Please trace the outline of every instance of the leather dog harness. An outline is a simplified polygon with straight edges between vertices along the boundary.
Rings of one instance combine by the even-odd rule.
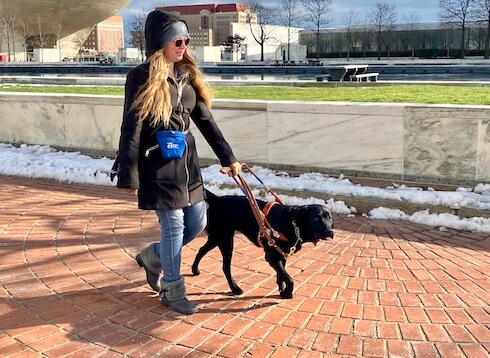
[[[245,194],[248,200],[259,227],[258,244],[264,248],[263,240],[267,240],[267,245],[273,248],[281,254],[285,259],[296,252],[297,245],[302,241],[299,228],[295,222],[292,222],[297,239],[293,246],[290,248],[288,253],[284,252],[276,243],[276,239],[287,242],[289,242],[286,236],[272,228],[267,219],[267,217],[272,207],[276,204],[283,204],[279,197],[269,188],[267,187],[268,191],[275,197],[275,201],[269,201],[261,211],[256,200],[250,188],[240,173],[233,177],[233,178],[238,186]],[[251,170],[245,163],[241,164],[258,179],[265,187],[265,185]],[[226,175],[226,171],[221,171]]]

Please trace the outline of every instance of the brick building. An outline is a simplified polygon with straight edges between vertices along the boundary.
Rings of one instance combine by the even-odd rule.
[[[124,41],[123,16],[112,16],[107,19],[94,25],[84,44],[84,48],[99,54],[118,54],[123,47],[124,49]]]
[[[251,13],[248,5],[236,3],[228,4],[208,4],[158,7],[158,9],[177,13],[188,25],[194,46],[216,46],[222,44],[229,36],[233,36],[232,31],[231,23],[240,23],[244,24],[249,22],[256,23],[256,15]]]

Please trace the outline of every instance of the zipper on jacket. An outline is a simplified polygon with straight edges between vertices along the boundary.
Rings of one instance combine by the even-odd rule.
[[[182,103],[182,96],[185,83],[184,81],[179,81],[177,84],[178,95],[177,102],[179,106],[179,114],[180,120],[182,124],[182,131],[185,131],[185,122],[183,119],[183,113],[184,107]],[[189,187],[190,178],[188,166],[188,148],[186,148],[185,151],[185,160],[184,164],[186,173],[186,187],[187,201],[189,206],[191,206]]]
[[[156,149],[159,148],[159,144],[157,144],[152,146],[147,149],[146,150],[144,155],[147,159],[148,158],[151,152]]]

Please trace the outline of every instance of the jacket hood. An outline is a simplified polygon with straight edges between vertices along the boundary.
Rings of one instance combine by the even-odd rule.
[[[187,24],[181,20],[179,16],[169,12],[158,10],[156,10],[149,13],[146,20],[145,27],[146,57],[148,58],[164,46],[169,42],[178,37],[185,36],[189,37],[189,34]]]

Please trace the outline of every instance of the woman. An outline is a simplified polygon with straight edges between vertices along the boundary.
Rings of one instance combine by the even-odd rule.
[[[211,100],[210,92],[196,63],[187,50],[190,39],[187,25],[174,14],[156,10],[148,14],[145,27],[146,51],[147,60],[129,72],[126,82],[124,111],[119,148],[118,188],[131,192],[137,191],[139,209],[156,211],[161,229],[161,240],[143,249],[136,257],[138,264],[145,269],[148,282],[153,289],[159,292],[163,304],[180,313],[191,314],[198,311],[196,305],[187,299],[184,280],[180,273],[182,247],[193,239],[205,228],[206,218],[203,185],[194,138],[189,128],[191,118],[213,149],[223,166],[230,167],[229,175],[237,175],[241,168],[228,144],[217,126],[209,109]],[[167,145],[156,138],[166,130],[181,131],[186,143],[170,144],[184,150],[174,159],[165,158]],[[163,268],[163,278],[158,278]]]

